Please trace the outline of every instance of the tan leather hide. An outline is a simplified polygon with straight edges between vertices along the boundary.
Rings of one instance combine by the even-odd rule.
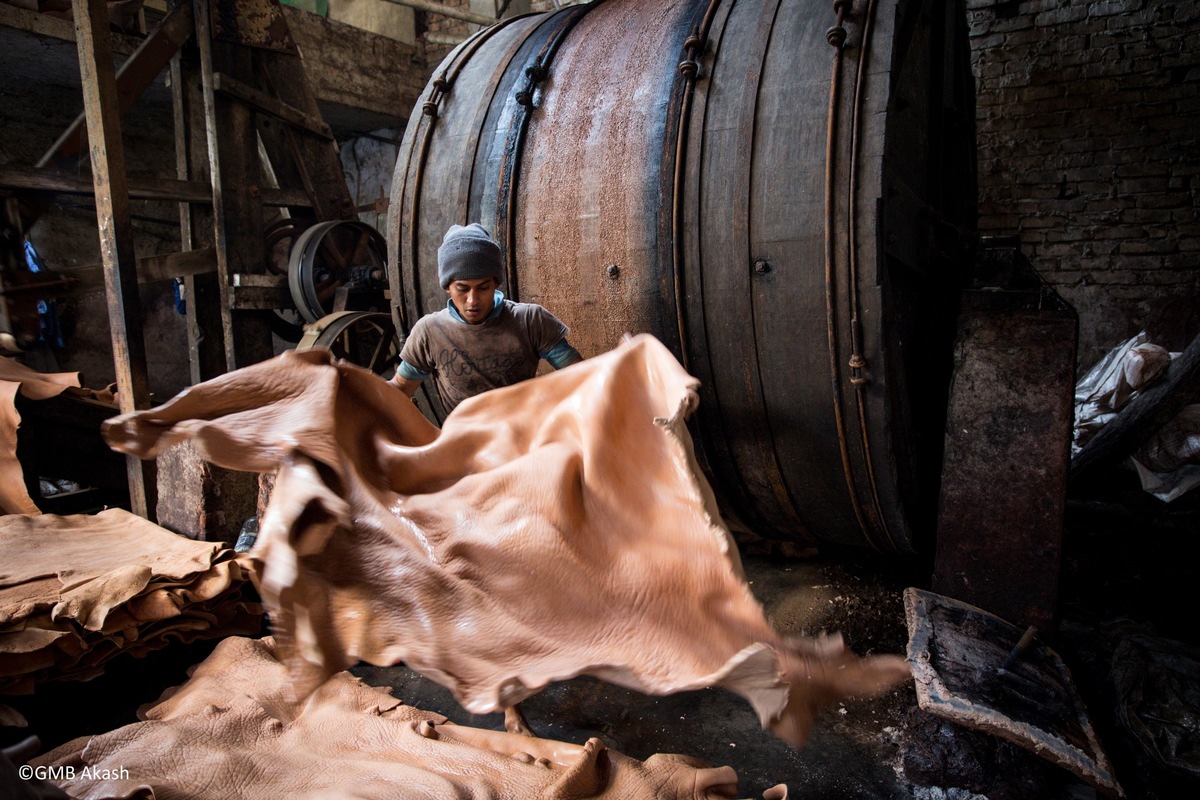
[[[405,705],[381,688],[369,687],[345,671],[334,675],[297,707],[293,706],[288,671],[275,657],[271,641],[233,638],[224,640],[183,686],[167,691],[156,703],[139,711],[141,721],[102,735],[74,740],[34,760],[39,765],[75,766],[76,780],[61,784],[76,798],[156,797],[183,800],[375,799],[514,798],[605,798],[609,800],[716,800],[735,796],[737,775],[730,767],[707,768],[696,760],[676,755],[655,755],[642,762],[607,749],[597,738],[578,745],[456,725],[441,716]],[[101,778],[81,779],[85,765]],[[143,787],[152,787],[152,794],[136,794]]]
[[[40,680],[95,677],[108,659],[123,652],[139,656],[175,640],[185,641],[230,633],[254,633],[261,628],[262,606],[241,596],[248,579],[249,560],[218,543],[191,541],[118,508],[91,515],[0,515],[0,669],[0,694],[28,693]]]
[[[0,357],[0,514],[39,514],[39,510],[26,490],[22,468],[17,457],[17,432],[21,417],[14,406],[17,392],[31,399],[40,400],[56,396],[71,387],[80,387],[78,373],[43,374],[35,371],[7,357]]]
[[[586,674],[655,695],[721,684],[747,698],[775,733],[797,746],[804,741],[819,708],[845,695],[874,693],[910,676],[904,659],[892,655],[862,659],[844,650],[839,637],[784,641],[771,627],[743,579],[737,553],[697,464],[684,418],[697,404],[696,383],[658,340],[642,335],[595,359],[466,401],[450,415],[439,433],[397,389],[370,372],[332,358],[327,351],[292,352],[193,387],[163,406],[107,421],[104,434],[114,448],[146,458],[189,436],[208,459],[227,468],[279,472],[256,546],[262,594],[301,695],[358,659],[382,666],[401,662],[448,687],[468,710],[481,714],[517,703],[551,682]]]

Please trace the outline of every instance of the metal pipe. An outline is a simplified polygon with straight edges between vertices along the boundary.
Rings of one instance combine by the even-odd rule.
[[[445,46],[455,46],[465,41],[467,37],[427,31],[422,35],[427,44]]]
[[[847,0],[834,0],[836,23],[827,32],[827,40],[834,50],[827,123],[825,181],[825,272],[827,327],[833,395],[833,412],[845,482],[855,518],[869,544],[877,550],[882,549],[874,539],[873,531],[866,521],[862,504],[858,494],[850,458],[842,407],[843,399],[838,353],[839,345],[836,321],[835,211],[835,193],[838,120],[843,49],[847,34],[843,24],[851,3]]]
[[[390,2],[427,12],[484,26],[489,26],[495,23],[496,19],[442,4],[431,0],[386,0]]]

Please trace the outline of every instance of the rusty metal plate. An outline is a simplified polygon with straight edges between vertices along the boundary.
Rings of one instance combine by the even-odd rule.
[[[212,0],[210,7],[213,35],[214,39],[280,52],[294,54],[298,52],[278,0]]]
[[[912,665],[919,708],[967,727],[996,735],[1072,772],[1108,797],[1124,797],[1061,657],[1036,640],[1005,668],[1002,667],[1022,636],[1023,630],[979,608],[927,591],[909,587],[903,594],[909,635],[908,658]]]

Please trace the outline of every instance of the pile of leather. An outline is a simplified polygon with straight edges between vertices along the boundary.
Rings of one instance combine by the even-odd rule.
[[[566,800],[570,798],[716,800],[734,797],[738,777],[730,767],[709,768],[685,756],[654,755],[642,762],[606,748],[597,738],[578,745],[457,725],[438,715],[405,705],[382,688],[370,687],[344,671],[334,675],[298,706],[293,706],[287,669],[275,658],[272,640],[233,638],[222,641],[210,657],[195,669],[189,681],[138,712],[142,721],[99,736],[76,739],[38,758],[34,764],[74,768],[75,779],[66,785],[72,797],[118,799],[137,797],[261,800],[292,798],[420,799],[467,798]],[[766,796],[783,800],[787,789],[778,786]]]
[[[220,543],[191,541],[121,509],[110,509],[95,515],[0,515],[0,633],[0,695],[28,694],[42,681],[57,679],[87,680],[100,674],[107,661],[118,654],[142,655],[176,641],[184,642],[221,635],[257,633],[261,628],[263,610],[249,582],[249,560]]]
[[[658,340],[641,335],[602,355],[541,377],[472,398],[455,409],[439,432],[395,386],[324,351],[292,352],[197,385],[158,408],[108,420],[104,435],[116,449],[148,458],[189,437],[207,459],[225,468],[278,473],[252,556],[297,701],[358,660],[383,666],[401,663],[450,688],[465,709],[481,714],[512,706],[552,682],[586,674],[652,695],[720,685],[744,696],[774,733],[796,746],[804,742],[820,709],[844,697],[875,694],[911,676],[901,656],[857,657],[837,637],[788,639],[776,633],[746,584],[735,546],[698,465],[684,420],[697,405],[696,382]]]

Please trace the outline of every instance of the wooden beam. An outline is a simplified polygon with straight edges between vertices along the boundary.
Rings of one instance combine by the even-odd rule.
[[[224,201],[222,189],[216,111],[216,101],[213,80],[213,63],[210,3],[206,0],[197,0],[194,7],[197,44],[200,52],[202,94],[210,178],[212,183],[213,240],[217,265],[218,284],[220,295],[219,308],[227,371],[233,371],[237,366],[233,345],[232,322],[229,293],[229,267],[228,242],[224,222]]]
[[[219,58],[220,71],[241,78],[252,75],[255,49],[237,43],[213,40],[210,11],[211,0],[194,0],[209,170],[213,189],[213,239],[217,260],[222,335],[225,343],[226,370],[230,371],[270,358],[273,354],[269,319],[259,312],[234,311],[232,300],[231,274],[250,273],[264,269],[265,249],[261,189],[265,179],[259,157],[253,112],[245,104],[215,92],[214,75]]]
[[[298,208],[310,208],[314,205],[312,199],[306,191],[299,189],[264,187],[259,190],[260,200],[264,206]]]
[[[56,169],[5,165],[0,165],[0,187],[12,189],[68,194],[91,195],[95,193],[94,182],[85,177]],[[206,204],[211,202],[211,189],[202,183],[164,178],[126,179],[129,199],[175,201]]]
[[[484,26],[489,26],[495,24],[497,20],[475,13],[428,0],[386,0],[389,2],[409,7],[415,9]]]
[[[72,21],[17,7],[0,2],[0,26],[8,27],[67,42],[76,43],[75,26]],[[110,51],[120,55],[132,54],[143,42],[140,38],[114,32],[110,34]]]
[[[1105,466],[1116,462],[1130,455],[1154,433],[1173,418],[1186,406],[1200,401],[1200,336],[1197,336],[1182,353],[1170,362],[1162,380],[1137,395],[1081,449],[1072,461],[1068,480],[1070,488],[1075,488]]]
[[[266,94],[227,75],[215,73],[213,77],[214,91],[239,99],[260,111],[302,129],[332,141],[334,137],[330,128],[323,120],[300,111]]]
[[[124,154],[106,3],[102,0],[72,0],[95,191],[101,252],[105,274],[105,284],[119,405],[122,414],[149,408],[149,395],[140,301],[138,293]],[[154,463],[127,456],[126,460],[132,512],[150,519],[155,505]]]
[[[287,126],[271,131],[264,122],[259,128],[260,138],[280,184],[284,186],[302,186],[318,220],[347,219],[354,217],[353,203],[335,142],[330,139],[308,135],[304,130],[294,130]],[[258,73],[268,89],[283,102],[311,117],[320,118],[320,110],[305,73],[301,56],[264,51],[255,53]]]
[[[85,177],[55,169],[8,165],[0,165],[0,188],[65,194],[94,195],[94,183]],[[134,178],[126,180],[130,199],[172,201],[207,205],[212,203],[212,188],[204,182],[164,178]],[[280,207],[309,207],[312,203],[306,193],[298,189],[264,187],[259,191],[262,205]]]
[[[116,72],[119,113],[124,116],[168,64],[173,56],[193,32],[193,18],[190,0],[182,0],[181,4],[166,15],[160,23]],[[78,155],[86,141],[85,117],[81,113],[36,164],[42,168],[56,160]]]
[[[223,373],[226,363],[220,313],[221,294],[217,278],[215,249],[207,247],[212,254],[213,272],[204,274],[183,276],[183,291],[186,308],[184,319],[188,344],[189,378],[192,385],[214,378]],[[192,58],[185,61],[182,52],[176,52],[170,67],[177,177],[182,180],[207,178],[207,144],[204,127],[203,96],[199,71]],[[208,207],[186,203],[179,203],[181,245],[185,251],[192,251],[211,234],[211,185],[209,185]],[[168,480],[173,477],[160,471],[160,480]]]
[[[294,301],[290,292],[287,275],[234,274],[233,279],[233,291],[232,302],[234,308],[248,310],[270,310],[294,307]]]
[[[200,249],[136,259],[137,283],[145,284],[215,273],[216,269],[215,254],[212,248]],[[102,264],[59,271],[62,276],[74,281],[74,289],[93,290],[104,288],[104,269]]]
[[[291,6],[282,6],[283,16],[303,58],[303,76],[320,106],[319,115],[334,128],[358,132],[388,127],[402,127],[409,111],[419,104],[426,85],[424,46],[420,42],[410,44],[306,12]],[[289,101],[290,105],[305,111],[304,105]],[[274,95],[282,98],[282,94],[275,90]],[[266,88],[256,81],[255,86]]]

